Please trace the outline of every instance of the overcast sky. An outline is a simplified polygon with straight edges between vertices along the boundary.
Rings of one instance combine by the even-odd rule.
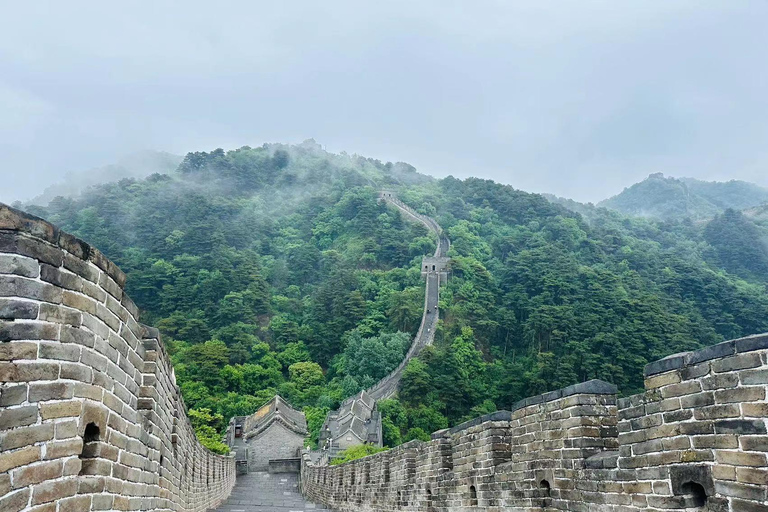
[[[764,1],[508,1],[335,1],[105,2],[0,0],[0,202],[32,197],[67,173],[110,163],[128,153],[148,148],[176,153],[314,138],[330,151],[357,153],[387,161],[405,161],[434,176],[487,177],[528,191],[549,192],[583,201],[598,201],[655,172],[708,179],[744,179],[768,185],[768,3]]]

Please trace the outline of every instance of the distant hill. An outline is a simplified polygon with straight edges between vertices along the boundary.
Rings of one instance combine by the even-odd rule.
[[[127,178],[144,178],[154,173],[165,174],[175,171],[183,159],[181,156],[165,152],[147,150],[130,154],[120,159],[116,163],[92,169],[67,173],[62,181],[46,188],[43,193],[30,201],[31,204],[46,205],[53,199],[60,196],[69,197],[76,197],[90,187],[100,184],[114,182]]]
[[[619,194],[600,202],[598,206],[609,208],[628,215],[661,219],[676,219],[689,218],[693,220],[704,220],[712,218],[728,209],[741,210],[755,207],[768,202],[768,190],[752,183],[734,180],[726,182],[711,182],[688,178],[665,177],[661,172],[651,175],[641,182],[627,188]]]

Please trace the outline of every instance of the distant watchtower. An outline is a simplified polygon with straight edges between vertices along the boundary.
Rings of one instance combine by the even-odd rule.
[[[425,256],[422,261],[421,272],[422,277],[426,279],[431,274],[438,274],[440,286],[447,283],[448,277],[450,270],[449,264],[451,258],[442,256]]]

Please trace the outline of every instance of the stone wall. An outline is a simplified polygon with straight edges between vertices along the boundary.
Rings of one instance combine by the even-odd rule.
[[[299,458],[306,436],[288,428],[280,421],[273,422],[257,436],[249,439],[247,443],[247,454],[249,471],[267,471],[271,460]]]
[[[617,400],[614,386],[597,380],[520,401],[512,411],[501,411],[435,434],[429,443],[414,441],[385,452],[338,466],[313,465],[305,455],[302,465],[302,490],[308,498],[341,511],[475,511],[479,510],[540,511],[560,510],[593,512],[684,510],[743,512],[768,512],[768,449],[766,389],[768,385],[768,334],[722,343],[699,351],[672,356],[646,366],[646,392]]]
[[[235,458],[211,453],[198,442],[189,423],[169,359],[156,330],[138,324],[138,309],[124,293],[125,274],[94,248],[40,220],[0,204],[0,511],[79,512],[95,510],[204,511],[219,504],[229,493],[235,481]]]

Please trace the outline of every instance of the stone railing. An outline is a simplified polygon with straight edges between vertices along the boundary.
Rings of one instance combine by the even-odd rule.
[[[768,400],[768,334],[726,342],[694,352],[675,355],[646,366],[646,392],[617,400],[615,386],[595,380],[521,401],[510,411],[500,411],[434,434],[429,442],[412,441],[388,451],[337,466],[320,466],[303,459],[301,481],[304,495],[337,511],[461,511],[496,510],[528,512],[557,510],[607,512],[681,510],[693,511],[758,512],[768,511]]]
[[[3,512],[121,510],[201,512],[218,505],[228,496],[235,482],[235,457],[216,455],[200,445],[188,420],[170,362],[157,331],[138,323],[138,309],[124,293],[125,274],[94,248],[46,222],[0,204],[0,508]]]

